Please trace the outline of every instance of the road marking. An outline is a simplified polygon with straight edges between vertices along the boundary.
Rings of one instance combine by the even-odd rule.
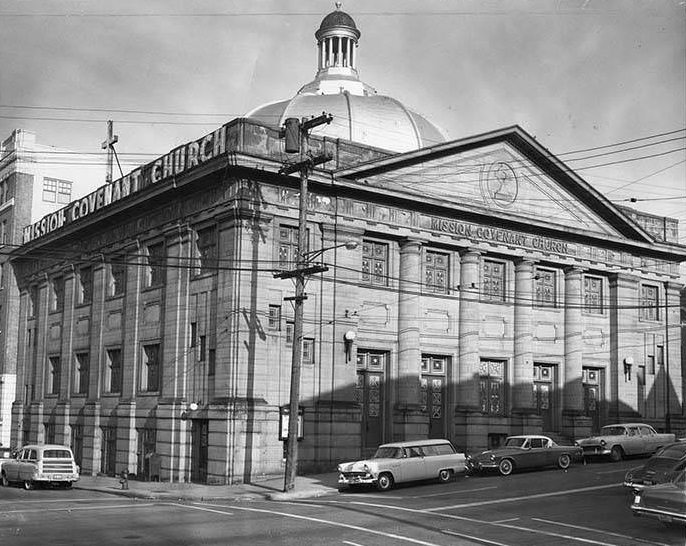
[[[14,504],[29,503],[54,503],[77,502],[101,502],[106,501],[110,502],[111,498],[102,499],[92,498],[73,499],[69,498],[70,499],[42,500],[8,500],[6,503],[16,505]]]
[[[627,535],[612,532],[599,529],[575,525],[539,518],[532,517],[531,520],[539,521],[544,523],[588,531],[590,532],[604,534],[620,538],[629,539],[633,541],[641,542],[658,546],[668,546],[668,545],[661,543],[650,541]]]
[[[614,484],[610,485],[595,486],[582,488],[544,493],[500,499],[483,501],[440,507],[425,509],[426,512],[438,512],[438,511],[472,507],[495,504],[518,502],[523,500],[527,500],[541,498],[564,495],[572,493],[584,492],[617,487],[622,484]]]
[[[289,518],[304,520],[327,525],[349,529],[380,536],[397,541],[402,541],[423,546],[440,546],[438,544],[408,537],[384,532],[339,522],[336,522],[313,517],[286,513],[273,510],[243,507],[236,506],[231,508],[238,510],[276,515]],[[203,504],[203,506],[223,507],[221,505],[207,504]],[[177,506],[188,507],[190,505],[181,504]],[[195,506],[201,510],[206,509],[201,506]]]
[[[409,497],[410,498],[416,498],[414,499],[423,498],[428,498],[442,496],[452,495],[456,495],[478,491],[493,489],[497,489],[497,486],[490,486],[486,487],[472,489],[440,493],[427,495],[413,496]],[[394,497],[396,498],[409,498],[408,497]]]
[[[511,518],[503,520],[499,520],[491,522],[497,524],[511,522],[513,521],[517,521],[521,518],[518,517],[516,518]]]
[[[49,509],[44,508],[28,509],[6,511],[2,512],[6,514],[13,513],[47,512],[67,512],[91,510],[109,509],[128,508],[135,508],[149,506],[154,506],[160,503],[131,503],[123,505],[88,506],[78,507],[68,507]]]
[[[169,504],[173,506],[182,506],[193,509],[226,515],[233,515],[233,513],[232,512],[228,512],[221,510],[217,510],[195,506],[190,504],[188,505],[180,505],[176,503],[166,503],[164,504]]]
[[[511,546],[506,544],[489,540],[483,538],[465,534],[461,534],[453,531],[447,530],[442,530],[443,533],[475,541],[480,543],[492,545],[497,546]]]
[[[347,544],[351,546],[363,546],[363,545],[356,543],[348,541],[343,541],[343,544]]]

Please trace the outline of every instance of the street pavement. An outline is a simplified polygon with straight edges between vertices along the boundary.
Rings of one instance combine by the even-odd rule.
[[[94,476],[83,476],[72,486],[76,489],[91,490],[134,498],[153,499],[206,501],[211,500],[246,500],[265,499],[279,501],[317,497],[337,492],[337,472],[296,477],[294,489],[284,493],[284,476],[272,477],[250,483],[227,485],[209,485],[190,483],[168,482],[152,482],[129,480],[127,484],[122,484],[120,477]]]

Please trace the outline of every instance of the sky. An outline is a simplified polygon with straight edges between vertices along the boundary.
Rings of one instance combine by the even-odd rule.
[[[382,94],[392,96],[438,125],[453,140],[517,124],[614,203],[631,205],[640,210],[681,220],[680,242],[686,245],[686,0],[440,0],[345,0],[342,9],[352,16],[362,33],[358,50],[359,77]],[[116,147],[124,173],[205,134],[261,104],[291,97],[316,74],[315,32],[324,16],[336,8],[330,0],[212,0],[116,1],[4,0],[0,7],[0,139],[6,138],[15,127],[34,131],[39,142],[92,155],[94,161],[105,164],[101,147],[109,118],[119,139]]]

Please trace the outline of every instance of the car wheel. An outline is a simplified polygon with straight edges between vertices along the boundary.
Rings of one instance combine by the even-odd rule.
[[[563,454],[558,457],[558,461],[557,461],[559,469],[568,469],[571,464],[571,459],[569,455],[567,454]]]
[[[30,480],[24,480],[23,483],[24,489],[27,490],[32,490],[34,487],[34,483]]]
[[[501,475],[506,476],[510,475],[514,469],[514,465],[511,459],[502,459],[499,464],[498,469]]]
[[[445,483],[449,482],[452,478],[453,474],[452,470],[448,469],[444,469],[439,471],[438,479],[440,483]]]
[[[1,478],[2,486],[5,487],[9,487],[10,485],[10,483],[6,476],[6,475],[3,471]]]
[[[63,482],[62,485],[63,488],[66,489],[71,489],[72,487],[73,482]]]
[[[385,491],[389,490],[393,487],[394,481],[392,475],[389,473],[383,473],[379,475],[377,482],[377,488],[381,491]]]
[[[610,459],[614,462],[618,462],[622,460],[623,456],[623,452],[621,447],[617,446],[613,446],[611,450],[610,457]]]

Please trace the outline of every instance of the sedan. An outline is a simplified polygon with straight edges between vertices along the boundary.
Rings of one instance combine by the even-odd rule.
[[[556,466],[562,469],[567,469],[571,464],[573,460],[581,457],[581,449],[577,446],[563,446],[556,443],[549,437],[537,435],[520,435],[507,438],[503,446],[496,449],[489,450],[467,458],[468,471],[475,472],[490,470],[496,470],[505,476],[509,475],[516,469],[524,469],[541,468],[549,466]]]
[[[640,489],[644,487],[667,482],[674,478],[681,471],[686,469],[686,442],[682,441],[667,446],[661,449],[642,466],[633,468],[626,473],[624,481],[624,485],[633,489]]]
[[[677,477],[670,481],[635,491],[634,498],[631,509],[635,516],[657,519],[665,524],[671,524],[675,523],[686,524],[686,471],[682,471]]]

